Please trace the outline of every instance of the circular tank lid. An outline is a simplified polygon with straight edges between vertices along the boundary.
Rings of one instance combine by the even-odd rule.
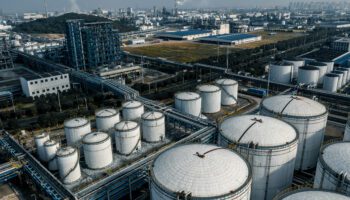
[[[344,68],[338,68],[336,69],[337,71],[348,72],[348,69]]]
[[[298,68],[302,70],[316,71],[317,70],[318,72],[319,68],[313,66],[307,65],[309,66],[305,66]]]
[[[135,129],[139,126],[138,123],[137,123],[133,121],[122,121],[120,122],[115,125],[115,130],[120,131],[129,131]]]
[[[336,71],[332,71],[332,73],[336,74],[343,75],[344,72],[342,71],[334,70]]]
[[[314,62],[310,62],[307,64],[311,66],[322,67],[327,67],[327,64],[326,64],[322,62],[318,62],[312,61]]]
[[[53,146],[57,144],[58,144],[58,142],[54,140],[49,140],[45,142],[44,145],[45,146],[50,147],[48,146]]]
[[[156,120],[160,119],[164,117],[164,114],[160,112],[150,111],[151,112],[147,112],[142,115],[142,119],[147,120]]]
[[[192,197],[214,197],[233,193],[248,184],[251,179],[251,172],[248,163],[238,154],[227,149],[220,148],[214,145],[200,144],[190,144],[173,148],[164,152],[157,157],[153,163],[151,171],[151,176],[157,185],[166,190],[173,192],[183,191],[191,193]]]
[[[214,85],[204,84],[206,85],[201,85],[197,86],[197,89],[201,92],[215,92],[220,91],[220,88]]]
[[[74,154],[76,152],[76,148],[69,146],[65,147],[63,147],[59,149],[58,150],[56,154],[59,157],[64,157]]]
[[[281,200],[349,200],[349,197],[346,196],[341,194],[330,191],[318,190],[314,190],[310,189],[310,190],[298,190],[294,192],[288,193],[281,198]]]
[[[237,85],[238,83],[237,81],[230,79],[218,79],[220,80],[216,80],[216,84],[220,85],[225,86]]]
[[[269,97],[262,101],[261,106],[265,109],[269,111],[283,116],[306,117],[315,117],[323,115],[327,113],[326,107],[323,105],[311,99],[299,96],[282,95],[278,95],[278,96]]]
[[[304,61],[302,58],[291,57],[287,58],[283,59],[283,60],[288,62],[289,61],[294,62],[298,61],[299,62]]]
[[[350,174],[350,142],[339,142],[337,143],[331,144],[326,146],[322,149],[321,154],[320,161],[327,166],[333,171],[338,174],[342,173],[346,174]],[[346,179],[350,180],[350,177]]]
[[[175,96],[176,99],[189,101],[192,100],[196,100],[201,98],[199,94],[194,92],[179,92],[181,93],[176,93]]]
[[[138,101],[128,101],[124,103],[123,102],[122,107],[125,108],[130,109],[134,108],[138,108],[142,106],[142,103]]]
[[[70,119],[64,122],[64,126],[67,128],[75,128],[83,126],[89,123],[89,121],[87,119],[83,118],[73,118],[75,119]]]
[[[339,77],[339,75],[330,73],[325,75],[327,77]]]
[[[83,144],[94,144],[103,142],[109,139],[109,135],[107,133],[99,132],[94,132],[90,133],[85,136],[84,136],[83,140]]]
[[[292,64],[287,62],[282,61],[279,61],[271,63],[272,66],[287,67],[292,67]]]
[[[236,117],[230,117],[224,120],[220,125],[220,133],[228,140],[232,142],[236,142],[239,144],[249,144],[251,143],[258,144],[258,148],[261,147],[274,147],[283,146],[297,141],[298,135],[296,131],[292,126],[287,123],[277,119],[270,117],[263,116],[259,115],[243,115]]]
[[[114,116],[118,114],[118,111],[116,109],[108,108],[103,108],[105,109],[101,109],[99,110],[95,113],[96,117],[100,117],[102,118],[106,117],[110,117]]]
[[[34,138],[37,139],[41,139],[46,137],[49,136],[48,133],[44,132],[40,134],[35,136]]]

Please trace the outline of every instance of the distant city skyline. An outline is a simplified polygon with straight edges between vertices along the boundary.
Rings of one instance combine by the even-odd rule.
[[[174,0],[103,0],[46,0],[48,5],[48,11],[69,11],[78,9],[85,11],[100,8],[111,10],[122,8],[130,7],[137,8],[150,8],[154,6],[161,7],[165,6],[170,8],[174,6]],[[288,5],[290,1],[291,2],[301,1],[310,2],[316,0],[183,0],[185,1],[180,8],[218,8],[222,7],[229,8],[241,8],[268,7]],[[44,0],[10,0],[0,0],[2,6],[1,10],[5,13],[12,13],[35,12],[42,12],[44,9]],[[334,0],[332,1],[339,2],[345,1],[343,0]]]

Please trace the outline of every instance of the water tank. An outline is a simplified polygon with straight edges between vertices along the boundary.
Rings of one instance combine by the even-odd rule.
[[[271,82],[281,83],[285,84],[289,84],[291,82],[293,70],[293,65],[291,64],[280,62],[278,63],[270,64],[269,67],[269,78]]]
[[[339,71],[343,73],[342,85],[344,86],[344,84],[345,86],[348,81],[347,80],[348,74],[348,70],[344,68],[337,68],[337,71]]]
[[[288,58],[284,59],[284,62],[292,65],[293,65],[293,77],[291,78],[297,78],[298,74],[298,69],[303,66],[305,65],[305,61],[303,59],[299,58]]]
[[[107,131],[113,128],[115,124],[119,122],[120,120],[119,111],[116,110],[111,108],[106,108],[98,110],[95,114],[96,118],[96,124],[97,130],[102,131]]]
[[[131,121],[121,121],[115,125],[115,131],[114,135],[115,135],[116,148],[118,153],[124,155],[129,155],[138,150],[141,149],[141,137],[139,124],[135,122]]]
[[[198,117],[201,115],[201,104],[202,100],[199,94],[192,92],[181,92],[175,94],[175,108],[180,111],[184,113],[192,115]]]
[[[44,144],[46,141],[50,140],[49,134],[45,132],[44,133],[37,135],[34,137],[35,147],[36,145],[36,150],[39,160],[42,161],[47,162],[46,157],[45,151]]]
[[[218,79],[220,80],[216,80],[216,84],[220,87],[221,91],[221,105],[225,106],[229,106],[237,104],[238,94],[238,82],[234,80],[230,79]]]
[[[319,79],[320,73],[318,68],[317,67],[309,66],[302,66],[304,67],[300,67],[298,73],[298,84],[305,84],[310,85],[314,87],[316,87],[319,81]]]
[[[80,179],[81,175],[81,171],[79,161],[80,157],[77,149],[73,147],[69,146],[61,148],[57,151],[56,157],[57,155],[57,166],[58,164],[59,174],[61,179],[64,184],[70,184],[75,182]]]
[[[91,125],[89,121],[87,119],[83,118],[73,118],[75,119],[70,119],[64,122],[64,130],[67,142],[67,145],[74,145],[80,142],[84,136],[91,132]]]
[[[349,200],[349,197],[345,196],[341,194],[329,191],[318,190],[312,189],[303,189],[294,191],[281,195],[273,200]]]
[[[154,160],[150,170],[151,181],[150,185],[151,193],[151,200],[195,199],[210,199],[214,200],[225,199],[246,200],[250,199],[252,173],[248,163],[236,152],[226,149],[220,148],[214,145],[200,144],[189,144],[172,148],[162,153]]]
[[[147,142],[157,142],[161,141],[165,139],[165,118],[164,113],[151,111],[152,112],[147,112],[142,115],[142,135],[143,139]]]
[[[301,96],[280,95],[264,99],[261,104],[260,113],[262,115],[270,116],[281,119],[293,125],[297,130],[299,134],[299,141],[295,170],[305,170],[316,167],[319,152],[324,136],[328,114],[327,110],[325,106],[313,100]]]
[[[327,73],[328,67],[327,69],[327,64],[320,62],[312,62],[308,63],[308,66],[315,67],[319,69],[319,77],[318,84],[323,84],[324,77]]]
[[[333,71],[330,73],[337,74],[339,76],[338,85],[338,89],[341,89],[343,85],[343,83],[344,73],[340,71],[335,70],[337,71]]]
[[[123,120],[139,120],[144,112],[144,106],[141,102],[137,101],[129,101],[122,104],[122,108]]]
[[[346,141],[350,141],[350,119],[349,119],[346,125],[345,129],[344,136],[343,140]]]
[[[59,148],[60,148],[60,144],[57,141],[53,140],[49,140],[44,143],[45,155],[47,163],[48,161],[48,166],[49,170],[54,171],[58,170],[56,154]]]
[[[220,111],[221,109],[221,91],[219,87],[214,85],[201,85],[196,87],[200,95],[202,100],[201,107],[202,113],[208,113],[206,114],[212,113],[216,113]]]
[[[329,92],[333,92],[336,93],[338,88],[338,82],[339,78],[338,75],[334,74],[329,74],[331,73],[327,74],[326,74],[324,78],[323,89]]]
[[[342,68],[346,69],[348,72],[347,82],[349,82],[350,80],[350,66],[343,66]]]
[[[338,143],[329,144],[322,148],[317,165],[315,178],[314,183],[314,188],[326,190],[330,190],[342,193],[346,195],[350,196],[350,142],[336,142]]]
[[[92,132],[94,133],[90,133],[83,138],[83,145],[85,161],[87,165],[90,169],[101,169],[106,167],[109,165],[113,162],[112,145],[111,140],[108,134],[100,132]]]
[[[242,116],[226,118],[219,126],[219,134],[218,145],[225,147],[234,148],[246,159],[247,159],[252,167],[252,175],[253,179],[252,184],[252,193],[251,198],[252,200],[263,199],[271,199],[277,194],[291,185],[293,180],[293,176],[298,144],[298,134],[296,130],[292,125],[277,119],[265,116],[255,115],[242,115]]]
[[[327,65],[327,73],[331,72],[332,70],[333,72],[334,66],[334,62],[329,60],[325,60],[319,59],[318,61],[323,63]]]

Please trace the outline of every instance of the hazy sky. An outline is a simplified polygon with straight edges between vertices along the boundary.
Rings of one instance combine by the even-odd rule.
[[[136,8],[140,8],[153,7],[154,4],[158,7],[166,6],[169,7],[174,5],[174,0],[47,0],[48,6],[49,11],[57,10],[61,11],[65,9],[68,10],[73,6],[75,1],[81,10],[89,10],[100,7],[102,8],[113,9],[124,8],[130,6]],[[195,7],[199,8],[218,7],[254,7],[258,6],[265,7],[270,7],[276,5],[287,5],[291,1],[317,1],[315,0],[185,0],[183,7]],[[1,9],[6,13],[38,11],[42,11],[44,6],[44,0],[0,0]],[[329,0],[323,0],[326,1],[331,1]]]

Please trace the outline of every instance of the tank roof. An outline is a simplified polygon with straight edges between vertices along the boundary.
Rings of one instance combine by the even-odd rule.
[[[235,85],[239,83],[238,82],[234,80],[230,79],[219,79],[215,81],[216,83],[217,84],[227,86],[231,85]]]
[[[58,150],[56,154],[58,157],[63,157],[68,156],[76,152],[76,148],[69,146],[65,147],[63,147],[59,149]]]
[[[249,183],[251,179],[251,171],[248,164],[239,154],[227,149],[220,148],[214,145],[200,144],[190,144],[188,145],[178,146],[164,152],[157,157],[153,163],[151,173],[153,180],[161,187],[172,192],[184,191],[192,193],[192,197],[214,197],[233,193]]]
[[[347,73],[348,69],[344,68],[340,67],[342,68],[337,68],[336,70],[344,72],[346,71]]]
[[[271,65],[285,67],[287,66],[290,67],[292,66],[292,64],[284,61],[277,61],[272,63],[271,64]]]
[[[198,93],[192,92],[179,92],[181,93],[176,93],[175,96],[175,98],[182,100],[195,100],[200,98],[200,95]]]
[[[305,66],[298,68],[304,70],[308,70],[312,71],[319,70],[319,68],[313,66],[307,65],[309,66]]]
[[[86,125],[89,121],[87,119],[83,118],[73,118],[75,119],[70,119],[64,122],[64,126],[68,128],[74,128]]]
[[[220,88],[218,86],[206,84],[205,85],[201,85],[197,86],[197,89],[201,92],[215,92],[220,91]]]
[[[289,61],[305,61],[301,58],[293,57],[289,57],[282,60]]]
[[[335,70],[333,71],[332,72],[332,73],[339,74],[344,74],[344,72],[343,71]]]
[[[309,189],[311,190],[301,190],[289,193],[285,195],[284,196],[281,200],[349,200],[349,197],[346,196],[341,194],[330,191],[313,190]]]
[[[274,113],[279,114],[283,116],[306,117],[314,117],[326,114],[327,112],[326,107],[323,105],[311,99],[299,96],[283,95],[278,95],[271,97],[267,98],[262,101],[261,106],[262,108]]]
[[[329,73],[324,76],[331,77],[340,77],[336,74]]]
[[[142,115],[142,119],[149,120],[156,120],[164,117],[164,114],[160,112],[150,111],[151,112],[147,112]]]
[[[85,144],[93,144],[102,142],[106,141],[109,137],[110,136],[106,133],[100,132],[92,132],[94,133],[90,133],[85,136],[84,135],[83,142]]]
[[[321,62],[311,61],[313,62],[309,62],[308,65],[312,66],[323,67],[327,67],[327,64],[326,64],[322,62]]]
[[[41,139],[46,137],[49,136],[47,132],[44,132],[40,134],[35,136],[34,138],[37,139]]]
[[[45,142],[44,145],[45,146],[52,146],[58,144],[58,142],[54,140],[49,140]]]
[[[115,126],[115,130],[120,131],[127,131],[137,128],[139,126],[138,123],[137,123],[133,121],[122,121],[118,123]]]
[[[138,101],[126,101],[128,102],[124,102],[122,105],[123,108],[137,108],[142,106],[142,103]]]
[[[220,125],[220,133],[227,139],[233,142],[236,142],[240,144],[248,144],[252,142],[259,145],[261,147],[275,147],[285,145],[291,143],[296,142],[298,138],[298,135],[296,131],[292,126],[287,123],[277,119],[270,117],[263,116],[259,115],[244,115],[236,117],[230,117],[224,120]]]
[[[110,117],[115,115],[119,113],[118,112],[116,109],[108,108],[105,108],[101,109],[97,111],[96,111],[95,115],[98,117]]]

